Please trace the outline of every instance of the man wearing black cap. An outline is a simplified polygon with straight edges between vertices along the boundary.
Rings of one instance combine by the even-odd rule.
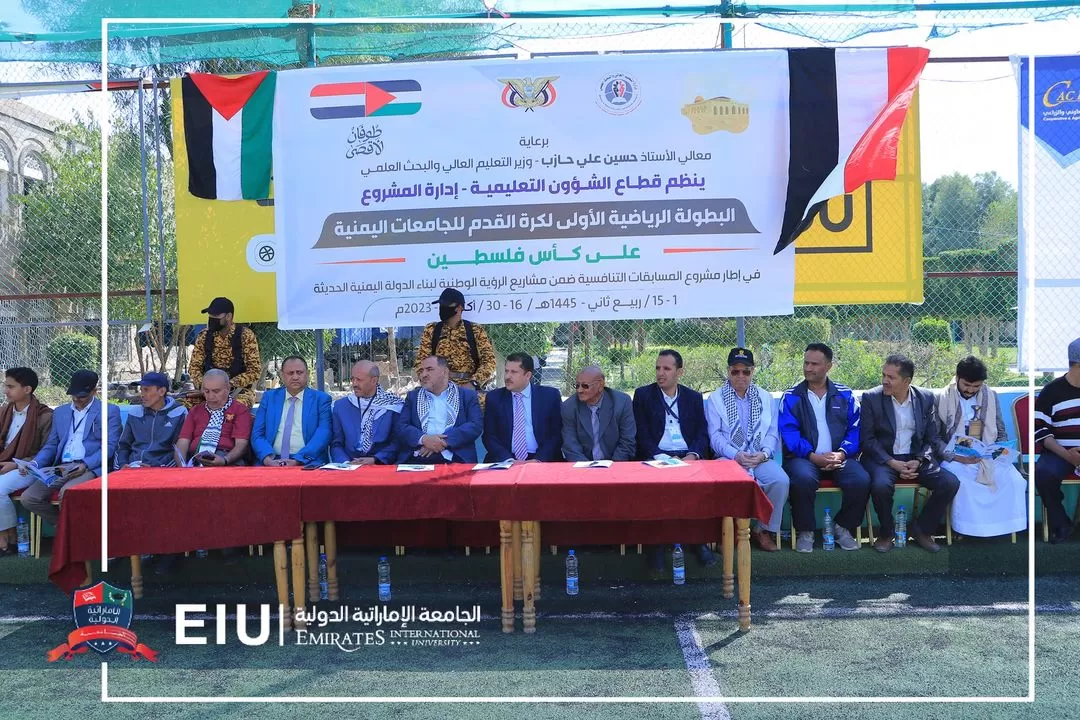
[[[48,486],[37,479],[24,491],[20,498],[24,507],[55,525],[59,519],[59,510],[52,506],[52,493],[58,489],[61,502],[67,489],[99,476],[104,462],[112,455],[121,433],[120,410],[114,405],[108,405],[108,425],[109,447],[102,453],[101,402],[96,398],[98,375],[91,370],[79,370],[72,377],[67,392],[72,397],[72,403],[54,409],[52,427],[47,440],[31,463],[40,468],[56,467],[56,474]]]
[[[208,315],[207,328],[198,335],[194,344],[188,372],[196,389],[201,388],[203,376],[210,369],[221,369],[228,373],[233,397],[251,408],[255,403],[254,385],[258,381],[262,366],[257,338],[251,329],[234,323],[234,307],[232,301],[224,297],[213,298],[209,306],[201,311]],[[198,403],[203,398],[194,398]]]
[[[439,304],[440,321],[426,325],[421,338],[414,368],[418,372],[422,360],[435,355],[446,358],[450,372],[450,380],[457,385],[477,390],[482,408],[485,400],[484,388],[494,379],[496,367],[495,354],[490,340],[484,328],[462,318],[465,300],[461,292],[447,287],[433,304]]]
[[[176,465],[174,447],[184,424],[187,412],[186,408],[167,396],[169,380],[163,373],[151,372],[143,375],[140,384],[141,405],[133,406],[129,412],[116,455],[116,466],[118,470],[127,467],[164,467]]]

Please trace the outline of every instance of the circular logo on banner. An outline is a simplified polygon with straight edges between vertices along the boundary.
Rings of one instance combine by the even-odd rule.
[[[625,115],[637,109],[641,101],[641,94],[639,85],[633,77],[624,73],[616,73],[606,76],[601,83],[597,103],[599,107],[610,114],[617,115]]]

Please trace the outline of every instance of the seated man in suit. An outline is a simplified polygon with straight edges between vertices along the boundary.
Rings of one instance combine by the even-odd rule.
[[[374,464],[395,464],[400,450],[397,441],[404,404],[401,398],[382,389],[379,385],[380,371],[376,364],[367,360],[361,360],[354,365],[351,372],[352,394],[335,402],[332,414],[333,432],[330,451],[332,462],[363,465]]]
[[[778,551],[771,535],[779,531],[789,491],[789,479],[782,466],[771,459],[778,442],[778,413],[774,410],[772,394],[752,382],[755,366],[752,352],[744,348],[733,348],[728,355],[728,381],[710,395],[707,407],[708,429],[713,450],[716,456],[736,461],[757,481],[773,505],[773,512],[768,524],[763,528],[755,520],[750,537],[760,549],[770,552]]]
[[[187,460],[189,451],[194,444],[196,451],[194,458],[197,463],[204,466],[242,465],[248,450],[254,420],[247,405],[232,397],[230,393],[230,379],[227,372],[215,368],[206,372],[203,378],[202,390],[205,401],[194,406],[187,415],[176,444],[181,457]]]
[[[623,461],[633,460],[636,455],[636,438],[637,430],[630,397],[624,393],[605,388],[605,376],[599,367],[592,366],[582,369],[576,376],[576,395],[567,399],[562,406],[563,457],[570,461],[604,460]]]
[[[67,489],[100,476],[104,458],[102,450],[102,402],[96,398],[98,379],[97,372],[82,369],[73,375],[67,391],[72,399],[72,403],[54,409],[52,426],[48,438],[32,462],[39,467],[58,466],[56,477],[48,486],[36,480],[26,488],[20,498],[24,507],[55,525],[59,519],[59,509],[52,506],[51,499],[54,490],[59,489],[61,503]],[[119,408],[109,404],[107,414],[109,445],[105,452],[114,452],[121,433],[121,420]]]
[[[438,356],[428,356],[422,360],[419,370],[421,386],[408,393],[398,437],[401,449],[398,462],[429,464],[477,462],[476,441],[482,432],[483,422],[476,390],[450,382],[450,372],[446,358]]]
[[[9,494],[26,488],[33,481],[32,477],[18,471],[15,460],[32,461],[47,440],[52,426],[52,409],[38,400],[34,393],[40,382],[35,371],[26,367],[10,367],[5,372],[4,393],[7,401],[0,409],[0,557],[16,553],[17,531],[17,509]]]
[[[655,365],[655,383],[637,388],[634,393],[632,402],[636,431],[637,455],[644,460],[657,459],[661,454],[681,458],[689,463],[706,457],[708,438],[703,398],[700,393],[678,383],[684,372],[682,355],[675,350],[667,349],[659,352]],[[708,546],[701,544],[696,549],[700,560],[704,566],[715,566],[716,560]],[[663,570],[664,548],[658,545],[650,553],[650,562],[653,570]]]
[[[164,374],[156,372],[145,373],[140,382],[140,392],[141,404],[131,407],[120,440],[116,457],[116,469],[140,467],[167,467],[176,465],[174,448],[185,421],[187,408],[168,396],[169,380]]]
[[[904,355],[891,355],[886,358],[882,373],[882,385],[863,393],[861,400],[862,418],[860,432],[863,462],[871,477],[871,495],[880,523],[880,534],[873,547],[880,552],[887,552],[892,548],[894,535],[893,498],[896,479],[915,480],[932,492],[917,521],[910,526],[909,533],[918,545],[929,552],[938,552],[941,548],[933,540],[931,534],[939,525],[960,484],[955,475],[939,466],[946,443],[941,439],[934,395],[929,391],[912,386],[914,363]]]
[[[259,404],[252,434],[252,445],[256,462],[269,467],[318,466],[327,462],[332,431],[331,412],[331,398],[328,394],[308,387],[309,373],[305,359],[295,355],[285,358],[279,372],[285,386],[265,392]]]
[[[500,462],[510,458],[521,461],[561,461],[562,432],[561,397],[556,389],[533,384],[534,358],[528,354],[517,352],[507,356],[504,366],[504,387],[488,392],[485,412],[483,442],[486,449],[485,462]]]
[[[789,493],[797,552],[812,553],[816,526],[815,505],[816,495],[821,477],[832,477],[842,492],[841,508],[834,516],[834,536],[836,544],[843,550],[855,551],[860,548],[852,533],[861,525],[869,493],[869,475],[855,457],[859,451],[859,408],[851,390],[828,379],[833,357],[832,349],[821,343],[810,343],[804,353],[804,381],[786,391],[781,400],[779,425],[785,451],[784,469],[789,478]]]

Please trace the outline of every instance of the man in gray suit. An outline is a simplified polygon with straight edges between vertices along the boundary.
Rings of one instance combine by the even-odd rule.
[[[892,512],[894,489],[897,478],[907,481],[915,480],[932,492],[917,522],[911,525],[910,535],[919,546],[932,553],[941,550],[930,535],[941,523],[949,504],[958,491],[960,483],[954,475],[939,465],[945,445],[940,436],[934,395],[930,391],[912,386],[914,363],[904,355],[891,355],[886,358],[882,373],[882,385],[864,393],[861,398],[860,445],[862,449],[862,462],[871,476],[871,497],[880,521],[881,533],[874,546],[878,552],[887,552],[893,547],[894,523]]]
[[[569,398],[563,403],[561,411],[563,444],[562,451],[565,458],[570,461],[603,460],[626,461],[634,459],[636,454],[636,427],[631,399],[627,394],[605,388],[605,376],[599,367],[591,366],[581,370],[576,377],[576,396]]]

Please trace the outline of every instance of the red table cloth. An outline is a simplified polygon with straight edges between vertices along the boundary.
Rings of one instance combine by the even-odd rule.
[[[395,466],[366,466],[354,471],[311,471],[303,473],[301,493],[302,519],[306,522],[331,520],[340,521],[371,521],[449,519],[469,519],[473,517],[470,488],[473,476],[472,465],[445,465],[435,465],[433,471],[413,472],[398,471]]]
[[[108,480],[109,518],[108,555],[115,557],[152,553],[159,554],[267,543],[295,538],[301,535],[301,469],[227,468],[139,468],[110,473]],[[84,561],[101,557],[101,479],[75,486],[65,493],[50,565],[50,579],[67,593],[85,581]]]

